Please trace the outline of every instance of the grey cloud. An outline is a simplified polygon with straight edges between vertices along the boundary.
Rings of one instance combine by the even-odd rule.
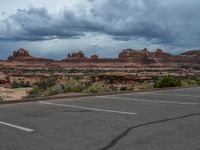
[[[105,33],[112,35],[116,39],[122,40],[126,40],[136,38],[144,38],[148,41],[153,41],[154,43],[175,46],[179,46],[190,47],[194,45],[200,46],[197,41],[200,37],[199,35],[200,27],[200,18],[198,15],[198,10],[200,6],[200,2],[196,0],[187,1],[177,0],[162,0],[164,1],[156,0],[127,0],[123,1],[121,0],[117,1],[107,0],[97,0],[93,2],[94,6],[91,11],[97,17],[105,24]],[[109,24],[106,23],[109,22]]]
[[[2,21],[0,25],[0,40],[23,40],[32,41],[43,40],[58,39],[77,38],[91,32],[102,33],[110,36],[115,40],[121,40],[125,41],[142,38],[157,44],[176,46],[184,46],[189,47],[194,46],[200,46],[197,41],[200,39],[200,19],[198,12],[200,5],[199,0],[192,0],[188,1],[178,0],[119,0],[88,0],[90,7],[86,8],[82,8],[81,13],[65,8],[60,13],[54,14],[50,14],[46,8],[36,8],[20,9],[14,14]]]

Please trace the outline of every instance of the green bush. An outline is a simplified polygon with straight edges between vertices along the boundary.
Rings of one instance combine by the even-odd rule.
[[[118,91],[118,88],[112,85],[111,85],[108,87],[112,90],[110,91]]]
[[[200,79],[196,79],[197,86],[198,85],[200,85]]]
[[[92,93],[100,93],[105,92],[109,92],[112,90],[108,87],[103,85],[104,84],[97,83],[92,84],[88,89],[87,92]]]
[[[192,86],[197,85],[197,82],[194,80],[187,80],[188,84]]]
[[[48,88],[44,93],[44,96],[50,96],[60,94],[64,92],[64,90],[63,90],[61,85],[56,85],[56,86]]]
[[[88,88],[88,92],[91,93],[99,93],[103,92],[103,88],[101,84],[95,83],[93,85]]]
[[[127,91],[127,87],[125,86],[121,87],[120,86],[120,91]]]
[[[37,85],[39,89],[44,91],[48,89],[46,88],[48,88],[52,87],[56,85],[57,79],[55,77],[51,77],[45,80],[42,80],[35,85]]]
[[[172,77],[166,76],[168,77],[164,77],[155,82],[154,87],[157,88],[172,87],[176,87],[181,86],[181,81],[176,79],[173,77]]]
[[[67,81],[66,85],[64,86],[64,90],[66,93],[69,92],[81,92],[85,89],[85,85],[81,84],[81,83],[74,79],[69,79],[71,80]]]
[[[38,97],[42,96],[42,94],[39,88],[39,87],[36,86],[34,87],[33,88],[30,92],[29,90],[29,95],[27,96],[31,98],[32,97]]]
[[[28,82],[30,81],[24,82],[23,80],[19,82],[15,81],[13,81],[12,86],[11,84],[12,88],[20,88],[27,87],[31,87],[30,83]]]
[[[200,80],[196,79],[190,80],[192,79],[187,79],[189,80],[182,80],[181,82],[181,86],[188,87],[189,86],[193,86],[200,85]]]
[[[153,88],[153,84],[149,82],[144,81],[140,87],[138,88],[143,89],[152,89]]]
[[[189,87],[190,86],[186,80],[182,80],[181,82],[181,86],[184,87]]]

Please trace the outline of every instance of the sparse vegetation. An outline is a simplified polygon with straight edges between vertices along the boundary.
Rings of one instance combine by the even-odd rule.
[[[46,89],[54,86],[55,86],[57,82],[57,78],[53,77],[51,77],[45,80],[43,80],[38,83],[35,84],[38,86],[39,90],[46,91],[44,90],[48,90]]]
[[[200,85],[200,80],[198,77],[197,79],[193,79],[181,80],[181,86],[186,87],[192,86],[196,86]]]
[[[42,96],[42,94],[38,86],[34,86],[33,88],[29,93],[28,97],[31,98],[38,97]]]
[[[89,87],[87,91],[90,93],[100,93],[105,92],[109,92],[112,90],[110,88],[102,84],[98,83],[95,83],[93,84]]]
[[[79,93],[83,91],[86,87],[85,85],[80,83],[79,80],[71,79],[68,81],[67,81],[64,87],[64,91],[65,93],[72,92],[79,92]]]
[[[11,84],[12,88],[18,88],[31,87],[30,83],[28,82],[30,81],[26,81],[26,82],[22,80],[23,81],[17,82],[18,81],[13,81],[12,86]]]
[[[197,78],[196,81],[197,85],[200,85],[200,78]]]
[[[65,93],[99,93],[115,91],[115,92],[120,91],[130,91],[134,89],[134,85],[133,85],[126,83],[126,85],[121,84],[117,85],[112,84],[114,80],[108,80],[104,82],[100,82],[94,81],[94,76],[89,76],[89,78],[84,77],[82,78],[78,78],[76,77],[68,79],[61,84],[59,80],[63,78],[54,78],[52,77],[45,80],[39,81],[41,82],[36,83],[32,90],[29,93],[29,97],[50,96]],[[150,89],[154,88],[175,87],[180,87],[178,86],[186,87],[198,85],[200,85],[200,80],[199,78],[195,79],[184,79],[180,80],[173,77],[167,76],[165,77],[159,78],[155,80],[151,81],[144,81],[144,82],[137,85],[139,89]]]
[[[51,87],[47,89],[44,93],[44,96],[50,96],[60,94],[64,92],[64,91],[61,85],[56,85],[53,87]]]
[[[155,88],[159,88],[172,87],[176,87],[181,86],[181,81],[176,79],[177,78],[167,76],[162,78],[161,78],[157,81],[155,82],[154,87]]]
[[[145,81],[144,81],[140,87],[139,85],[139,89],[143,90],[144,89],[153,89],[154,86],[153,83]]]

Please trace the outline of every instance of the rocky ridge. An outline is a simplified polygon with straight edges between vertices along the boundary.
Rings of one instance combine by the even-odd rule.
[[[136,50],[129,48],[125,49],[121,52],[119,53],[118,58],[99,58],[98,55],[93,55],[89,58],[88,59],[82,51],[81,51],[70,53],[72,54],[69,53],[66,58],[60,61],[44,58],[40,58],[34,57],[29,54],[28,50],[21,48],[19,49],[14,51],[12,55],[7,58],[9,59],[5,62],[1,62],[1,66],[5,63],[11,63],[10,66],[14,61],[16,66],[18,64],[25,67],[27,66],[31,67],[30,64],[33,66],[42,67],[54,66],[57,67],[88,67],[86,68],[95,67],[108,67],[112,68],[119,67],[180,67],[184,65],[185,66],[191,67],[196,66],[200,66],[200,50],[194,50],[183,53],[179,55],[173,55],[164,51],[160,49],[158,49],[154,52],[150,51],[146,48],[142,50]]]

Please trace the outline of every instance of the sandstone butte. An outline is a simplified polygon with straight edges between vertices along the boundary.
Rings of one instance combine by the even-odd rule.
[[[21,48],[12,52],[14,53],[9,56],[6,61],[0,61],[0,68],[5,67],[28,67],[26,68],[33,67],[64,67],[75,68],[73,67],[82,68],[124,68],[155,67],[163,67],[161,68],[168,67],[195,67],[200,68],[200,50],[194,50],[190,51],[177,55],[173,55],[162,50],[158,48],[156,51],[152,52],[145,48],[142,50],[136,50],[128,48],[119,53],[118,58],[99,58],[98,55],[93,55],[89,58],[86,57],[82,51],[71,53],[69,53],[65,59],[61,60],[56,60],[45,58],[40,58],[34,57],[29,54],[28,50]]]

